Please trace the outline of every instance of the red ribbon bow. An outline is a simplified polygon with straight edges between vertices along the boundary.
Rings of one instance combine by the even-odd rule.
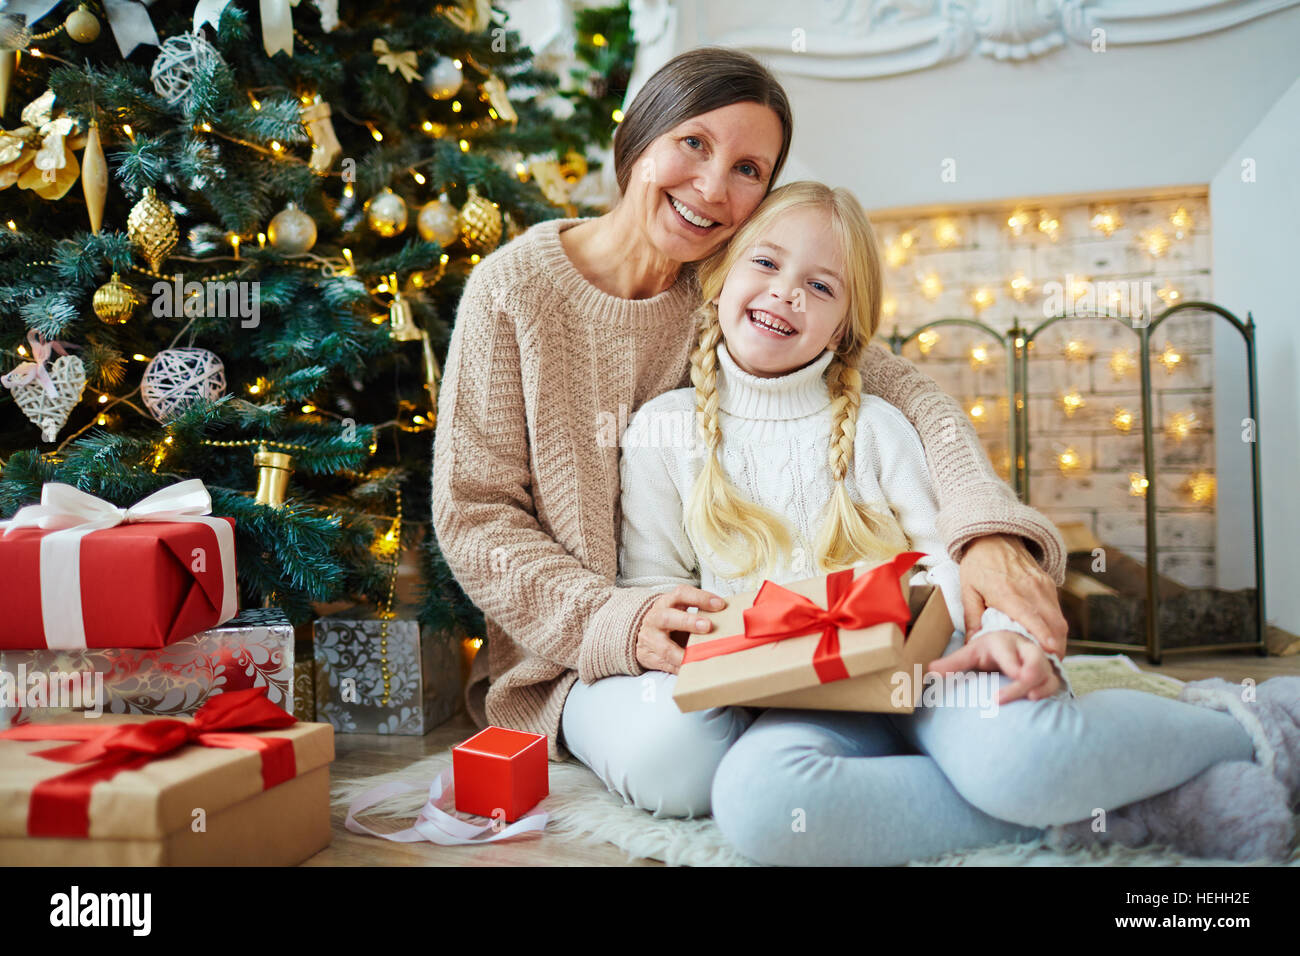
[[[751,607],[743,610],[745,633],[687,646],[682,663],[711,658],[794,637],[823,632],[814,653],[812,662],[821,684],[850,677],[840,655],[840,629],[859,630],[881,623],[907,624],[912,616],[899,584],[900,578],[925,554],[918,552],[904,552],[885,563],[855,578],[853,568],[830,573],[827,578],[827,606],[824,610],[807,598],[770,581],[763,581]]]
[[[89,806],[92,786],[164,756],[188,744],[261,752],[263,787],[269,789],[296,776],[296,763],[291,739],[265,738],[235,731],[284,728],[293,725],[297,719],[267,699],[265,686],[216,695],[200,707],[193,720],[159,719],[142,723],[97,727],[78,725],[24,725],[0,733],[0,739],[27,740],[73,740],[79,743],[37,751],[35,755],[61,762],[87,765],[38,783],[30,794],[27,829],[29,837],[89,837]]]

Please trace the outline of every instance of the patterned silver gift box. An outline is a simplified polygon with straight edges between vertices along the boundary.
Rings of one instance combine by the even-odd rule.
[[[95,709],[86,700],[74,701],[66,695],[68,675],[93,673],[96,683],[102,678],[104,712],[164,716],[190,716],[210,697],[220,693],[265,686],[269,700],[291,713],[294,709],[294,630],[283,611],[277,608],[246,609],[225,624],[161,648],[143,649],[100,648],[77,650],[0,650],[0,728],[29,720],[34,712],[56,714]],[[35,681],[45,682],[44,701],[33,707]]]
[[[353,612],[342,612],[339,616],[321,617],[314,624],[316,720],[330,722],[338,733],[423,735],[451,717],[460,705],[461,691],[459,653],[449,637],[420,626],[414,618],[388,620],[387,641],[388,698],[384,701],[383,663],[380,620]]]

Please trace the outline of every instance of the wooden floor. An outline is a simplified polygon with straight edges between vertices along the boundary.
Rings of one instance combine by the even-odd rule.
[[[344,812],[338,808],[333,816],[333,843],[302,865],[311,866],[527,866],[660,865],[656,861],[638,860],[629,863],[623,853],[612,845],[589,847],[561,840],[543,833],[481,846],[441,847],[427,843],[399,844],[349,832],[343,827]],[[333,780],[351,780],[397,770],[422,757],[443,751],[472,735],[477,729],[463,712],[423,737],[360,735],[337,735],[335,740],[337,756],[332,768]],[[1234,681],[1252,677],[1257,683],[1277,675],[1300,676],[1300,655],[1259,657],[1251,653],[1168,655],[1161,666],[1151,666],[1141,655],[1133,658],[1141,668],[1183,680],[1196,680],[1217,675]],[[375,829],[384,829],[384,822],[366,821]]]

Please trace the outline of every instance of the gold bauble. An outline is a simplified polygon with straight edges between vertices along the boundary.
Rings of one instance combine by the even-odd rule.
[[[70,38],[79,43],[92,43],[100,34],[100,23],[83,3],[65,19],[64,26]]]
[[[501,239],[503,227],[503,219],[501,211],[496,203],[478,195],[476,187],[470,186],[469,195],[458,216],[458,220],[461,236],[467,249],[472,253],[484,254],[494,249]]]
[[[157,197],[155,190],[151,187],[145,187],[143,198],[135,204],[128,216],[128,236],[135,247],[148,261],[152,270],[157,272],[161,264],[173,251],[179,239],[177,224],[171,209]]]
[[[381,193],[366,202],[365,207],[370,228],[384,237],[396,236],[405,230],[408,220],[408,210],[405,200],[389,188],[385,188]]]
[[[101,228],[108,183],[108,170],[99,135],[97,121],[91,120],[82,160],[81,177],[92,233],[97,235]]]
[[[302,210],[295,203],[289,202],[286,208],[273,217],[268,226],[267,237],[272,246],[281,253],[295,255],[306,253],[314,246],[317,238],[317,228],[314,219]]]
[[[98,288],[94,294],[92,302],[94,312],[102,321],[112,324],[122,324],[128,321],[132,314],[135,303],[135,296],[133,290],[120,280],[118,273],[114,272],[110,281]]]
[[[569,151],[565,156],[560,168],[561,174],[571,185],[577,183],[587,175],[588,165],[586,158],[575,151]]]

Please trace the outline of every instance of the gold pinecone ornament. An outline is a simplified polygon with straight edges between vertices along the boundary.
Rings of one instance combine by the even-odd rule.
[[[495,248],[501,239],[503,227],[503,216],[497,204],[479,195],[475,186],[470,186],[468,198],[460,210],[458,220],[462,240],[467,249],[472,253],[484,254]]]
[[[93,311],[103,322],[113,324],[124,324],[130,319],[135,303],[135,297],[131,288],[120,280],[118,273],[114,272],[110,281],[97,289],[92,300]]]
[[[128,236],[133,244],[149,263],[155,273],[175,248],[179,238],[177,223],[171,209],[159,198],[152,187],[146,187],[142,198],[133,207],[128,216]]]

